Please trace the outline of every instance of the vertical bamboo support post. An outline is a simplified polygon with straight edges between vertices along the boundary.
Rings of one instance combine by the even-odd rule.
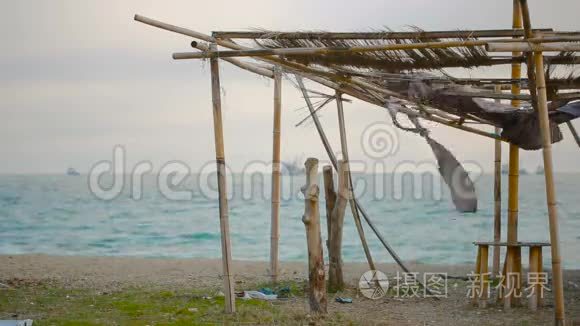
[[[479,266],[481,285],[481,296],[479,299],[479,308],[483,308],[487,307],[488,294],[489,288],[488,277],[487,272],[488,274],[488,269],[489,245],[482,245],[481,247],[480,268]]]
[[[218,59],[210,58],[211,74],[212,96],[215,144],[217,171],[219,202],[220,228],[221,236],[222,258],[225,301],[225,309],[226,313],[235,313],[235,301],[233,275],[231,270],[232,266],[231,249],[229,230],[228,205],[226,184],[225,157],[221,103],[219,69]],[[214,44],[210,44],[210,50],[215,51],[218,47]]]
[[[273,151],[272,168],[271,211],[271,232],[270,255],[270,265],[271,279],[274,283],[278,281],[279,259],[279,229],[280,207],[280,197],[281,193],[280,184],[281,173],[280,158],[281,136],[281,73],[280,69],[276,67],[274,73],[274,103],[273,126]]]
[[[481,285],[481,258],[482,250],[481,245],[478,245],[477,249],[477,253],[475,267],[474,273],[475,277],[475,282],[479,282]],[[471,300],[472,304],[477,304],[480,298],[479,297],[480,293],[478,293],[476,289],[479,287],[475,287]]]
[[[529,251],[529,274],[533,273],[538,274],[538,268],[539,252],[541,252],[542,248],[541,246],[530,246]],[[534,285],[529,295],[529,310],[536,311],[538,307],[538,299],[540,295],[539,293],[540,289],[540,285]]]
[[[507,310],[511,307],[512,299],[514,291],[510,288],[516,286],[516,280],[509,280],[508,275],[516,270],[516,252],[519,247],[509,246],[517,243],[518,212],[519,208],[518,200],[519,194],[519,148],[515,145],[509,144],[509,168],[508,191],[508,210],[507,233],[506,268],[506,273],[505,277],[508,295],[504,299],[504,306]],[[523,27],[521,10],[519,0],[513,0],[513,29],[520,29]],[[513,62],[512,67],[511,78],[514,80],[521,79],[521,64]],[[519,95],[521,91],[519,82],[512,84],[511,94]],[[517,100],[512,100],[511,105],[518,108],[521,102]],[[513,57],[521,56],[521,52],[512,52]]]
[[[338,173],[337,194],[336,203],[334,206],[331,216],[331,232],[329,248],[329,290],[332,292],[336,292],[344,289],[344,278],[342,268],[343,264],[342,257],[342,242],[344,217],[349,198],[348,179],[348,162],[344,160],[340,160],[338,163]]]
[[[546,195],[548,210],[551,248],[552,262],[552,271],[555,308],[555,325],[565,325],[565,315],[562,271],[560,250],[559,231],[556,192],[554,182],[552,153],[550,121],[548,115],[546,87],[544,71],[543,54],[540,52],[535,52],[534,57],[536,72],[536,80],[538,100],[538,113],[543,146],[542,152],[544,165],[546,189]]]
[[[325,194],[326,217],[327,225],[327,249],[330,250],[331,233],[332,225],[331,217],[333,209],[335,205],[336,197],[337,196],[334,187],[333,170],[332,166],[326,165],[323,169],[323,174]]]
[[[354,198],[352,177],[350,167],[346,172],[348,176],[348,180],[347,184],[349,195],[349,203],[355,223],[363,248],[370,270],[376,270],[374,262],[368,246],[359,214]],[[336,97],[338,117],[340,137],[342,156],[348,168],[349,166],[349,159],[347,141],[343,107],[342,94],[340,91],[336,91]]]
[[[494,156],[495,156],[494,161],[494,236],[493,238],[495,243],[499,243],[501,240],[501,140],[495,140],[494,143],[495,147]],[[500,262],[500,255],[501,247],[497,245],[493,247],[493,252],[492,273],[494,277],[499,274]],[[495,85],[495,93],[501,93],[501,85]],[[496,127],[495,130],[496,135],[499,135],[501,129]],[[501,100],[496,100],[496,102],[501,102]]]
[[[305,211],[302,219],[305,226],[308,251],[309,285],[308,291],[310,310],[314,313],[321,313],[323,314],[327,312],[327,304],[324,263],[323,258],[323,253],[320,230],[319,203],[318,170],[318,160],[314,158],[308,158],[305,163],[306,180],[306,184],[302,189],[305,199]]]

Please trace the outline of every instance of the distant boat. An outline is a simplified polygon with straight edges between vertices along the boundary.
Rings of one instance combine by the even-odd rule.
[[[293,161],[285,161],[281,162],[288,172],[288,174],[292,176],[299,175],[304,173],[304,169],[303,164],[301,164],[300,160],[297,156]]]
[[[527,175],[529,174],[527,170],[525,169],[520,169],[519,171],[519,175]]]
[[[538,166],[536,169],[535,174],[538,175],[544,175],[544,168],[542,166]]]
[[[78,176],[81,174],[78,171],[73,168],[68,168],[66,172],[67,175],[70,176]]]

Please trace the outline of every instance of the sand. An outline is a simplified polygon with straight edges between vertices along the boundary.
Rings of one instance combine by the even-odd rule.
[[[138,287],[176,289],[177,288],[218,289],[222,286],[221,273],[221,261],[214,259],[154,259],[115,257],[85,257],[34,255],[0,255],[0,282],[4,284],[14,284],[14,282],[47,282],[69,288],[88,288],[112,291],[126,287]],[[346,294],[353,296],[354,304],[337,304],[331,297],[329,310],[339,311],[364,324],[411,325],[550,325],[553,319],[553,306],[549,294],[543,308],[536,312],[532,312],[524,306],[504,311],[503,307],[493,304],[485,309],[474,308],[466,297],[467,290],[465,281],[448,279],[449,297],[438,300],[427,298],[396,298],[390,295],[380,300],[368,300],[358,296],[354,289]],[[268,262],[234,261],[236,286],[240,287],[268,281]],[[580,271],[565,271],[565,285],[568,321],[577,320],[580,326]],[[408,264],[411,271],[446,273],[451,276],[465,277],[471,270],[471,266],[464,266]],[[290,280],[306,280],[306,265],[300,262],[281,262],[281,279]],[[345,280],[355,289],[359,278],[368,268],[364,263],[346,263],[345,268]],[[377,268],[391,277],[399,270],[394,264],[379,264]],[[290,309],[302,309],[306,314],[308,309],[304,299],[288,303]]]

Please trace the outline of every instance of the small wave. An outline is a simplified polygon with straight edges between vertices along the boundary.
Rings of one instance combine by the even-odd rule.
[[[7,206],[14,206],[20,203],[21,199],[21,197],[17,195],[3,194],[1,195],[0,196],[0,203],[1,203]]]
[[[213,240],[220,239],[220,235],[217,233],[204,232],[200,232],[198,233],[186,234],[182,234],[178,236],[180,239],[193,240]]]

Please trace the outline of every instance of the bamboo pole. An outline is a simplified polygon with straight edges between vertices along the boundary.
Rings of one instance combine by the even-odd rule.
[[[515,37],[524,35],[522,30],[514,29],[499,29],[497,30],[475,30],[453,31],[431,31],[409,32],[307,32],[275,32],[229,31],[217,31],[212,33],[214,37],[226,39],[331,39],[335,40],[344,39],[427,39],[458,38]],[[536,29],[535,32],[552,32],[552,29]]]
[[[547,99],[543,60],[541,52],[535,52],[534,56],[536,68],[536,75],[538,102],[538,115],[543,146],[542,151],[543,155],[546,189],[546,196],[548,208],[550,235],[551,246],[553,287],[555,306],[555,325],[560,326],[565,325],[565,316],[563,280],[561,261],[558,218],[556,194],[554,180],[550,123],[548,115]]]
[[[332,226],[332,212],[334,208],[337,196],[334,186],[333,173],[332,166],[326,165],[323,169],[323,174],[325,194],[326,219],[327,221],[327,248],[330,255],[330,246]]]
[[[495,139],[494,144],[494,184],[494,242],[497,243],[501,241],[501,141]],[[501,246],[493,246],[493,252],[492,273],[494,277],[499,274],[500,262],[500,256]],[[502,92],[501,91],[500,85],[496,85],[495,90],[498,93]],[[500,134],[500,128],[495,127],[495,133]],[[496,100],[496,102],[500,102],[500,100]]]
[[[369,264],[370,270],[376,270],[374,262],[368,246],[359,214],[354,200],[352,175],[349,166],[349,160],[347,140],[342,97],[342,93],[340,91],[336,91],[335,95],[337,104],[337,110],[341,148],[342,156],[347,168],[346,172],[348,177],[347,185],[349,194],[349,202],[354,220],[363,248],[366,257]]]
[[[302,220],[305,226],[308,251],[309,281],[308,295],[309,299],[310,311],[314,313],[323,314],[327,313],[327,303],[324,264],[320,230],[319,205],[319,190],[317,176],[318,178],[318,160],[314,158],[310,158],[305,161],[306,180],[306,184],[302,189],[305,199],[305,210]]]
[[[495,93],[487,91],[475,92],[477,91],[460,91],[452,89],[447,90],[443,90],[441,93],[445,95],[449,95],[466,97],[479,98],[499,99],[516,100],[522,100],[527,101],[531,100],[530,95],[524,94],[511,94]]]
[[[482,291],[481,295],[478,302],[481,309],[487,307],[488,293],[489,288],[488,275],[487,276],[488,270],[488,264],[489,250],[488,252],[489,246],[487,245],[481,245],[480,270],[481,291]]]
[[[231,246],[230,242],[227,191],[226,184],[225,157],[221,103],[219,70],[218,59],[210,59],[213,110],[214,130],[217,171],[219,202],[220,228],[221,234],[222,259],[225,301],[225,313],[235,313],[235,299],[233,277],[232,271]],[[213,44],[209,47],[215,49],[216,45]]]
[[[529,274],[539,274],[538,268],[539,262],[539,252],[541,252],[542,248],[541,246],[530,246],[529,251]],[[528,304],[530,310],[535,311],[538,309],[538,299],[540,295],[539,291],[541,290],[540,285],[533,285],[531,291],[529,295],[529,299]]]
[[[348,182],[348,162],[344,160],[338,161],[338,172],[337,195],[336,201],[331,216],[331,233],[329,247],[329,291],[334,292],[340,291],[344,289],[344,283],[342,253],[342,247],[343,225],[346,207],[351,197],[349,193]]]
[[[190,59],[206,59],[214,57],[226,58],[229,57],[257,57],[280,56],[328,55],[334,55],[389,51],[415,50],[426,49],[438,49],[460,47],[473,47],[484,46],[489,52],[528,51],[532,51],[536,49],[544,49],[547,51],[580,51],[580,44],[572,43],[565,43],[565,41],[572,42],[579,42],[580,38],[576,37],[560,37],[558,38],[531,38],[526,40],[526,42],[515,42],[509,39],[494,41],[472,40],[427,42],[399,44],[390,44],[336,47],[310,47],[255,49],[231,50],[201,52],[180,52],[172,54],[173,59],[177,60]]]
[[[576,43],[556,43],[536,44],[524,42],[514,43],[516,42],[508,43],[510,42],[502,43],[491,43],[491,42],[487,44],[486,49],[489,52],[531,52],[535,51],[570,52],[576,52],[580,51],[580,44]]]
[[[280,201],[281,189],[280,185],[281,179],[280,151],[281,139],[281,85],[281,72],[279,68],[275,68],[274,75],[274,103],[273,126],[273,154],[272,165],[271,218],[271,236],[270,259],[270,267],[272,282],[276,283],[278,279],[278,268],[279,247],[278,249],[279,237]]]
[[[508,294],[504,298],[504,307],[508,310],[511,306],[514,292],[510,287],[517,287],[512,280],[508,280],[508,275],[516,270],[516,252],[518,248],[510,245],[516,244],[518,239],[517,232],[518,216],[519,206],[518,202],[519,190],[519,148],[515,145],[509,144],[509,166],[508,189],[508,210],[507,233],[507,241],[508,245],[506,251],[506,269],[505,277],[508,288],[506,292]],[[513,0],[513,29],[520,29],[523,27],[521,9],[519,0]],[[521,63],[513,63],[512,68],[511,79],[516,80],[521,79]],[[515,95],[519,95],[521,90],[519,83],[513,83],[511,93]],[[520,104],[518,100],[512,100],[511,105],[519,108]],[[512,56],[520,56],[521,52],[513,52]]]
[[[301,90],[306,103],[312,115],[313,120],[318,133],[329,158],[335,170],[338,170],[338,166],[336,157],[328,140],[317,115],[313,114],[314,108],[310,100],[306,89],[300,76],[296,76],[297,82]],[[362,205],[358,201],[354,195],[352,194],[356,205],[366,222],[382,244],[402,270],[407,273],[410,273],[410,271],[403,262],[394,250],[383,237],[370,218]],[[416,279],[416,280],[422,287],[426,289],[427,293],[432,294],[432,292],[422,284],[420,280]]]

